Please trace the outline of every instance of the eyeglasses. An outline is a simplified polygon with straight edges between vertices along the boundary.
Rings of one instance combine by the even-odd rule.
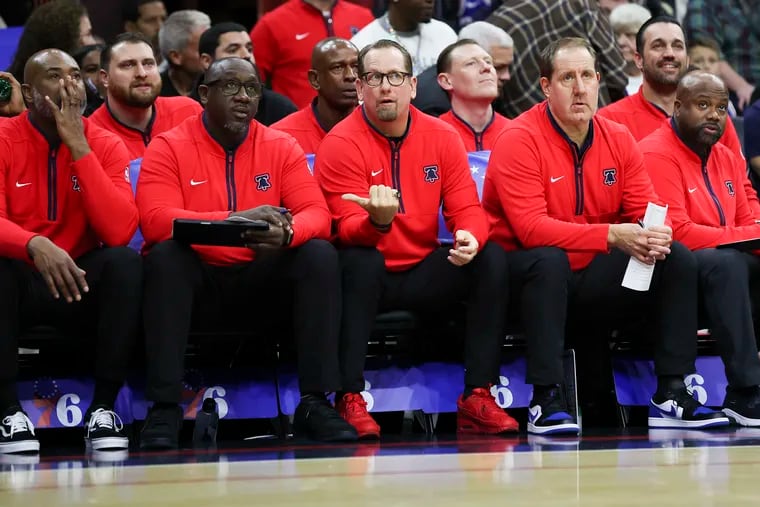
[[[396,87],[402,85],[406,78],[412,75],[411,73],[403,72],[392,72],[388,73],[372,72],[364,73],[361,77],[369,87],[376,87],[381,86],[384,77],[388,80],[389,85]]]
[[[219,84],[223,95],[228,96],[234,96],[238,94],[243,87],[248,97],[253,98],[259,98],[262,94],[262,85],[258,82],[241,83],[240,81],[234,80],[224,81],[220,80],[216,80],[204,84],[210,87]]]

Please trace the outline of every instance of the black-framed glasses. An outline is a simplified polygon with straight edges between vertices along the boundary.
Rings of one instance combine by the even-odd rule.
[[[387,79],[389,85],[396,87],[402,85],[406,78],[412,76],[412,73],[394,71],[389,73],[372,72],[364,73],[361,77],[366,84],[371,87],[376,87],[381,86],[383,79]]]
[[[262,94],[262,85],[258,82],[252,82],[242,83],[236,80],[222,80],[220,79],[205,83],[208,87],[218,85],[223,95],[228,96],[234,96],[238,94],[241,88],[244,88],[247,95],[251,98],[259,98]]]

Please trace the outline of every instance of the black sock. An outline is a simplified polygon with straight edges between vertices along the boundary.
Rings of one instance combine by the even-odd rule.
[[[123,384],[122,382],[118,382],[102,380],[96,380],[93,396],[93,400],[87,412],[88,416],[95,407],[99,407],[113,409],[117,395]]]
[[[472,395],[474,389],[478,388],[480,386],[465,385],[465,388],[462,396],[463,400],[465,400],[471,395]]]
[[[557,384],[553,384],[549,385],[533,385],[533,399],[541,398],[547,396],[551,390],[559,388]]]
[[[0,382],[0,415],[4,414],[11,408],[16,406],[21,407],[18,398],[15,381],[9,380],[5,380]]]
[[[311,399],[326,400],[326,396],[325,393],[321,392],[304,392],[302,393],[301,394],[301,400],[307,399]]]
[[[663,396],[667,393],[677,392],[685,388],[685,385],[682,377],[677,375],[664,375],[658,377],[657,394]]]

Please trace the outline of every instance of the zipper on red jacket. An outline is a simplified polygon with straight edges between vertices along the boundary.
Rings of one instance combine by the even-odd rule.
[[[583,176],[582,157],[579,153],[578,147],[572,142],[571,148],[573,152],[573,155],[575,174],[576,200],[575,215],[582,215],[584,207],[584,193]]]
[[[226,153],[226,181],[228,197],[228,211],[237,211],[237,203],[234,168],[234,150],[228,150]]]
[[[490,120],[485,126],[481,132],[476,132],[471,125],[458,115],[452,110],[452,115],[471,131],[474,138],[475,143],[476,151],[483,151],[483,137],[488,128],[492,125],[496,117],[496,112],[494,111]]]
[[[398,190],[399,194],[399,213],[405,213],[405,210],[403,200],[403,193],[401,192],[400,169],[400,152],[402,141],[388,140],[391,150],[391,170],[393,186],[394,189]]]
[[[48,161],[48,221],[53,221],[57,220],[57,148],[49,148]]]
[[[332,10],[321,13],[326,27],[328,37],[332,37],[335,36],[333,19],[332,18]]]
[[[576,198],[575,215],[579,216],[583,215],[584,205],[583,163],[586,154],[593,144],[594,132],[594,128],[593,121],[589,121],[589,129],[585,140],[580,148],[561,128],[552,115],[551,111],[547,106],[546,111],[550,123],[555,130],[568,144],[573,156]]]
[[[712,199],[717,209],[719,216],[721,227],[726,225],[725,215],[719,200],[715,194],[708,175],[706,162],[703,160],[701,165],[702,169],[702,174],[710,196]]]

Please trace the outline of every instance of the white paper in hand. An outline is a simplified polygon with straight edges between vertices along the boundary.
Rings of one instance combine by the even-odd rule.
[[[631,256],[621,286],[638,291],[648,291],[650,287],[652,277],[655,266],[643,263]],[[647,208],[643,222],[644,228],[648,228],[654,226],[663,226],[667,213],[667,206],[662,206],[649,202]]]

